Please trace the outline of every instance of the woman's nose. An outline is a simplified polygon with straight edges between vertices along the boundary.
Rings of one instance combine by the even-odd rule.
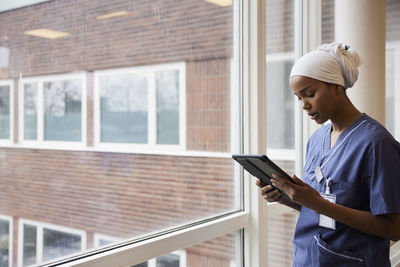
[[[302,104],[302,109],[305,110],[309,110],[311,107],[310,103],[308,101],[304,101],[303,99]]]

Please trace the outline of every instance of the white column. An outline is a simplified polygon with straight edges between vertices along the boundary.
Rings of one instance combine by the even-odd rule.
[[[349,45],[358,52],[363,59],[363,63],[359,69],[360,73],[359,78],[354,87],[348,90],[348,95],[357,108],[362,112],[366,113],[383,124],[385,123],[385,20],[385,0],[336,0],[335,5],[335,34],[336,40],[345,44]]]

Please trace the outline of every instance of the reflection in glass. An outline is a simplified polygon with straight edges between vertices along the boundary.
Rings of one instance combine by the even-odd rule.
[[[5,86],[0,86],[0,139],[9,139],[10,137],[10,87],[7,85],[3,85]]]
[[[23,265],[25,266],[33,264],[35,264],[37,260],[36,259],[37,248],[36,246],[37,234],[36,227],[34,226],[25,224],[24,226],[23,239]]]
[[[81,238],[79,235],[62,232],[48,229],[44,228],[43,231],[43,261],[49,260],[68,255],[77,252],[81,251]]]
[[[156,72],[156,91],[157,99],[156,103],[157,107],[157,144],[179,144],[179,73],[176,69],[175,71],[162,71]]]
[[[24,139],[27,140],[36,140],[37,138],[37,87],[37,83],[26,83],[28,84],[24,84]]]
[[[44,82],[44,130],[44,139],[51,141],[81,141],[82,131],[81,127],[82,117],[81,103],[82,91],[80,83],[80,80],[67,80],[61,81]]]
[[[128,143],[133,143],[144,144],[148,142],[148,107],[147,103],[148,95],[147,76],[129,74],[101,77],[100,80],[101,114],[101,142]]]
[[[10,240],[9,231],[9,222],[5,220],[0,220],[0,266],[5,266],[5,267],[9,266],[9,244]]]
[[[180,256],[171,254],[168,254],[158,257],[156,261],[157,261],[156,267],[179,267],[179,257]]]

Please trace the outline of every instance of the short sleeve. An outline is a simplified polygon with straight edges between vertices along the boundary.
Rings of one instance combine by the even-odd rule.
[[[371,212],[375,215],[394,213],[400,213],[400,144],[393,139],[389,140],[383,138],[371,144],[370,148],[367,152],[367,166],[364,166],[367,184],[366,185],[370,195],[370,202],[369,204]]]

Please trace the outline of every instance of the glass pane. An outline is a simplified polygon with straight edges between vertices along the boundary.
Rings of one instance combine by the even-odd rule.
[[[268,267],[292,266],[293,256],[293,252],[292,239],[297,219],[297,215],[295,211],[272,217],[267,220],[268,230],[268,253],[267,257],[268,261]]]
[[[395,91],[396,93],[395,86],[395,64],[396,54],[394,50],[387,50],[386,55],[386,127],[392,135],[395,135]]]
[[[157,144],[179,144],[179,71],[163,71],[161,72],[156,72],[156,92],[157,96],[156,100],[157,110]]]
[[[290,60],[290,61],[267,62],[267,96],[268,94],[267,103],[267,122],[269,127],[267,127],[267,147],[271,149],[294,149],[294,106],[293,94],[289,85],[289,75],[294,62]]]
[[[335,0],[322,0],[321,3],[321,43],[328,43],[332,42],[337,41],[335,38]]]
[[[289,86],[289,76],[295,57],[294,26],[294,1],[267,0],[266,4],[266,8],[267,62],[266,68],[267,96],[267,149],[294,149],[294,139],[295,129],[294,124],[295,106],[293,94]]]
[[[46,261],[71,254],[77,252],[81,251],[81,237],[78,235],[63,232],[44,228],[43,231],[43,261]]]
[[[81,80],[66,80],[64,81],[60,81],[44,82],[44,140],[55,141],[81,141],[82,131],[81,127],[82,119],[82,112],[81,108],[82,98],[81,100],[82,95]]]
[[[10,251],[9,250],[10,243],[9,226],[9,221],[0,219],[0,266],[8,267],[9,265],[9,255]]]
[[[38,95],[37,88],[37,83],[27,83],[29,84],[24,84],[24,139],[27,140],[36,140],[37,138],[37,93]]]
[[[148,142],[148,82],[146,76],[130,74],[131,75],[119,75],[100,77],[101,121],[101,142],[124,143],[139,143],[143,144]]]
[[[37,234],[36,227],[34,226],[29,225],[25,224],[23,228],[24,228],[23,237],[23,265],[26,266],[33,264],[35,264],[37,260],[36,259],[37,248],[36,245]]]
[[[10,87],[7,85],[2,85],[4,86],[0,86],[0,139],[9,139],[10,137]]]
[[[0,174],[0,182],[10,189],[2,191],[4,209],[12,210],[18,226],[20,218],[38,223],[38,227],[50,225],[79,230],[86,234],[84,248],[90,250],[95,246],[95,232],[121,240],[132,239],[195,221],[207,219],[242,209],[240,176],[236,174],[231,154],[237,152],[240,146],[239,95],[239,50],[239,12],[237,0],[224,6],[204,0],[168,1],[139,1],[123,0],[115,1],[93,0],[86,2],[72,0],[68,1],[46,1],[36,5],[0,12],[0,36],[9,51],[8,66],[1,69],[2,80],[11,80],[19,88],[37,81],[36,124],[38,141],[28,149],[20,149],[20,143],[2,150],[2,163],[8,170]],[[76,243],[63,236],[61,253],[56,241],[51,237],[59,235],[54,233],[48,237],[32,237],[31,247],[25,243],[24,254],[16,248],[21,247],[17,234],[14,239],[13,259],[22,254],[26,263],[36,263],[43,255],[45,259],[78,250]],[[23,105],[13,110],[15,119],[34,113],[33,104],[27,107]],[[34,121],[26,120],[26,138],[34,138]],[[40,26],[33,18],[40,17]],[[25,241],[30,239],[26,229]]]
[[[168,255],[164,255],[157,258],[156,263],[157,263],[156,266],[159,267],[178,267],[180,266],[179,261],[180,263],[180,258],[178,255],[170,254],[166,254]]]

